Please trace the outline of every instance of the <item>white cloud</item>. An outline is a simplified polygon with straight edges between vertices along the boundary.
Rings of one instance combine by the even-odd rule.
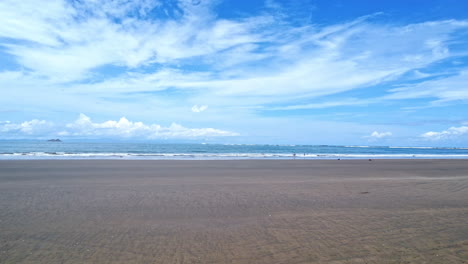
[[[100,123],[95,123],[87,116],[81,113],[80,116],[74,123],[66,124],[66,130],[60,133],[64,136],[80,136],[103,137],[139,138],[153,139],[176,138],[218,137],[221,136],[237,136],[237,133],[211,128],[187,128],[173,122],[168,128],[157,124],[145,124],[141,122],[132,122],[123,117],[117,121],[111,120]]]
[[[266,110],[291,110],[312,109],[317,109],[333,107],[342,106],[354,106],[370,104],[376,103],[380,101],[378,98],[370,99],[369,99],[346,98],[338,101],[329,101],[318,103],[314,103],[298,105],[292,105],[266,108]]]
[[[442,78],[439,78],[418,83],[417,84],[407,85],[394,89],[390,90],[391,94],[385,97],[388,99],[401,99],[424,98],[435,98],[434,103],[440,103],[461,100],[468,100],[468,70],[466,69],[454,75]]]
[[[9,0],[0,2],[0,36],[20,41],[3,44],[22,66],[48,78],[61,81],[80,80],[92,77],[92,70],[105,65],[125,66],[131,70],[144,65],[159,63],[166,65],[163,71],[174,70],[191,64],[194,58],[200,63],[210,65],[209,71],[183,72],[183,77],[196,73],[198,78],[180,78],[172,81],[172,76],[151,73],[136,82],[132,76],[122,75],[109,82],[93,82],[89,89],[99,92],[103,90],[114,93],[129,91],[194,88],[213,91],[219,96],[276,96],[272,100],[280,101],[289,99],[281,96],[317,96],[331,94],[377,83],[451,56],[447,43],[452,33],[468,26],[467,22],[451,20],[412,24],[404,26],[379,25],[368,22],[373,16],[363,17],[350,22],[326,27],[309,26],[293,27],[273,15],[254,16],[240,19],[217,19],[212,12],[213,1],[204,1],[198,5],[193,5],[191,1],[177,1],[170,9],[163,3],[148,1],[100,1],[97,9],[95,0],[73,3],[58,0],[48,1],[46,10],[36,11],[38,2],[30,0],[21,1],[21,7],[16,7],[16,1]],[[179,10],[180,14],[168,16],[164,19],[145,16],[151,11]],[[124,85],[137,82],[136,86]]]
[[[3,122],[0,123],[0,132],[3,138],[21,138],[25,136],[43,137],[48,136],[76,137],[81,138],[118,138],[141,139],[191,139],[213,137],[238,136],[239,134],[233,132],[210,128],[187,128],[181,125],[174,123],[167,127],[156,124],[145,124],[142,122],[133,122],[123,117],[117,121],[111,120],[100,123],[95,123],[87,115],[81,114],[75,122],[64,125],[54,124],[48,121],[35,119],[21,123]]]
[[[256,50],[254,45],[256,38],[252,37],[251,44],[231,49],[225,52],[216,52],[205,54],[205,59],[212,59],[218,62],[214,65],[236,65],[238,66],[218,74],[216,67],[210,71],[193,73],[179,72],[179,76],[172,80],[172,75],[151,74],[140,76],[145,84],[134,89],[141,91],[156,90],[172,87],[182,89],[193,88],[209,92],[219,97],[246,96],[266,97],[270,101],[284,101],[296,96],[312,97],[336,93],[360,87],[372,85],[395,78],[404,73],[427,65],[450,56],[445,41],[450,33],[466,25],[450,21],[442,21],[435,23],[424,23],[401,27],[384,27],[372,25],[362,20],[353,23],[320,29],[310,27],[290,33],[275,32],[263,37],[270,41],[270,47],[265,50]],[[253,63],[268,57],[270,66],[250,67],[248,63]],[[380,45],[382,35],[386,36],[386,41],[394,44]],[[112,87],[109,83],[97,84],[96,89],[103,86]],[[429,45],[425,45],[430,39],[441,39]],[[239,60],[245,64],[238,65]],[[124,82],[129,79],[123,77]],[[440,53],[439,49],[446,51]],[[249,34],[246,29],[245,34]]]
[[[191,109],[192,112],[199,113],[205,111],[208,107],[207,105],[203,105],[197,106],[199,105],[194,105]]]
[[[20,123],[13,123],[9,121],[0,122],[0,133],[11,134],[21,134],[30,135],[41,134],[48,131],[53,127],[53,123],[43,120],[33,119],[33,120]]]
[[[90,71],[100,66],[111,65],[123,66],[133,68],[153,63],[172,63],[177,60],[214,53],[242,44],[258,40],[250,31],[261,22],[252,20],[241,22],[225,20],[211,21],[211,16],[207,15],[203,16],[210,8],[209,0],[200,5],[194,5],[189,1],[177,1],[171,8],[182,12],[180,17],[169,17],[165,20],[141,15],[155,9],[162,12],[166,7],[151,1],[99,1],[99,5],[94,1],[70,2],[57,0],[48,2],[43,11],[37,11],[37,1],[29,0],[22,1],[19,7],[15,1],[6,0],[0,3],[0,36],[20,41],[3,43],[9,53],[15,56],[20,64],[51,79],[59,79],[63,81],[78,80],[89,77]],[[136,11],[140,16],[133,15]]]
[[[421,135],[424,139],[437,141],[438,140],[442,140],[455,138],[468,134],[468,126],[461,126],[459,127],[450,127],[449,129],[439,132],[435,132],[433,131],[427,132]]]
[[[392,133],[390,132],[381,132],[375,131],[369,136],[367,136],[368,138],[373,139],[380,139],[392,136]]]

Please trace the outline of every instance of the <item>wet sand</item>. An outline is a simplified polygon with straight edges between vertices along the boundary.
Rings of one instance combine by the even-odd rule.
[[[317,161],[298,160],[186,161],[76,161],[0,161],[0,263],[261,263],[468,263],[468,160],[339,160]]]

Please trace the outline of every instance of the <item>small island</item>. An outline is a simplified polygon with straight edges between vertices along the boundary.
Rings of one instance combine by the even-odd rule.
[[[50,140],[46,140],[49,142],[63,142],[59,139],[48,139]]]

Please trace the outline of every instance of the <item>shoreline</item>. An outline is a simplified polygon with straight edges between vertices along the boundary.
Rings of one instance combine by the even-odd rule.
[[[367,160],[369,159],[382,160],[468,160],[468,155],[464,154],[448,154],[444,155],[434,154],[398,154],[394,155],[380,154],[369,155],[363,154],[309,154],[305,155],[281,154],[192,154],[139,154],[117,153],[103,155],[101,154],[23,154],[13,154],[15,155],[6,154],[0,155],[0,161],[17,160],[106,160],[174,160],[178,161],[191,160],[205,160],[209,161],[224,160],[319,160]]]
[[[238,159],[127,159],[117,158],[113,159],[101,158],[96,158],[88,159],[84,158],[80,159],[66,159],[68,158],[58,159],[51,158],[49,159],[0,159],[0,163],[5,163],[10,161],[15,162],[51,161],[84,161],[82,162],[91,161],[89,162],[98,161],[107,161],[111,162],[124,161],[132,162],[133,161],[137,162],[141,161],[154,162],[167,162],[165,161],[183,162],[187,161],[188,162],[194,161],[205,162],[214,162],[237,161],[241,162],[246,161],[258,162],[279,161],[289,161],[293,162],[296,161],[311,162],[344,161],[369,161],[369,158],[345,158],[339,160],[335,158],[325,159],[304,159],[298,158],[270,159],[260,158]],[[468,158],[454,158],[456,159],[447,158],[443,159],[439,158],[417,158],[413,159],[407,158],[375,158],[370,161],[400,161],[404,162],[417,161],[451,161],[449,160],[458,161],[468,161]]]

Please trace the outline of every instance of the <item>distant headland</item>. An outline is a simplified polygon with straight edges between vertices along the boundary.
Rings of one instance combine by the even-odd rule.
[[[50,140],[46,140],[49,142],[63,142],[59,139],[48,139]]]

